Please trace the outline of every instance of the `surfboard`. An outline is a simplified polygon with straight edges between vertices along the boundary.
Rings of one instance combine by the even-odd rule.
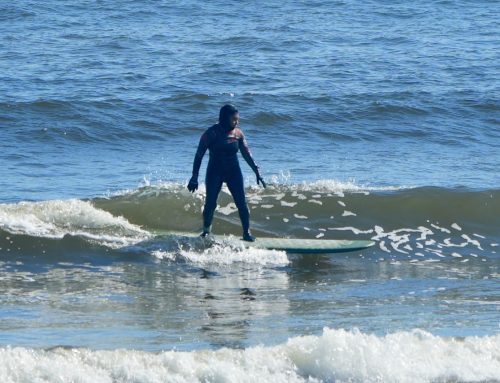
[[[311,254],[318,254],[337,253],[363,250],[372,246],[376,243],[369,240],[311,239],[285,238],[257,237],[254,242],[245,241],[238,237],[231,235],[214,235],[212,234],[205,238],[201,238],[199,234],[189,233],[164,232],[157,234],[177,237],[180,239],[184,238],[195,239],[202,241],[208,245],[215,243],[230,243],[248,248],[256,248],[285,251],[290,253]]]
[[[337,253],[361,250],[373,246],[375,242],[363,240],[333,240],[313,239],[281,238],[274,238],[258,237],[255,242],[249,242],[238,239],[244,246],[261,248],[273,250],[280,250],[292,253]]]

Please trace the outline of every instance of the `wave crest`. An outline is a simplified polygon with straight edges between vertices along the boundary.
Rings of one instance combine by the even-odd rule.
[[[45,350],[37,350],[22,348],[0,348],[0,377],[2,381],[17,382],[47,380],[90,382],[129,382],[133,381],[150,382],[225,382],[229,381],[248,382],[264,381],[285,382],[425,382],[445,381],[464,382],[498,381],[500,368],[500,336],[453,338],[439,337],[421,330],[394,333],[382,337],[357,331],[350,331],[325,328],[321,336],[302,336],[293,338],[284,344],[270,347],[259,346],[241,350],[224,348],[214,351],[207,350],[187,352],[166,351],[158,353],[132,350],[95,351],[87,349],[59,348]]]

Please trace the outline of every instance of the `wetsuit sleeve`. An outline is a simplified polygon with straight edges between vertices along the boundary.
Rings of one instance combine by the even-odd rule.
[[[201,137],[199,143],[195,156],[193,164],[193,168],[192,175],[196,177],[198,177],[200,167],[201,167],[202,160],[205,153],[208,148],[209,144],[209,138],[207,132],[205,132]]]
[[[249,148],[248,143],[243,133],[243,132],[240,131],[240,136],[238,141],[240,150],[244,159],[256,174],[259,172],[259,168],[256,164],[252,156]]]

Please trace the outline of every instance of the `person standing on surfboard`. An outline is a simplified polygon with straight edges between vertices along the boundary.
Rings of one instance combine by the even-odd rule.
[[[219,122],[205,131],[200,140],[193,164],[192,176],[187,187],[191,193],[198,189],[198,176],[203,157],[207,149],[209,149],[209,161],[206,173],[206,199],[203,214],[203,228],[202,237],[207,236],[211,231],[213,217],[217,204],[217,199],[223,183],[226,183],[238,209],[243,229],[243,239],[252,242],[256,239],[250,234],[250,216],[245,196],[243,177],[237,155],[238,149],[242,154],[244,159],[256,174],[257,184],[261,184],[265,189],[266,185],[260,174],[259,168],[254,161],[243,133],[239,127],[239,112],[233,105],[227,104],[220,109]]]

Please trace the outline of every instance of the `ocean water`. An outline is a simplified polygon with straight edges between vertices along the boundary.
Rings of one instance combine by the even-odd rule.
[[[500,32],[499,1],[312,1],[254,2],[79,1],[0,1],[0,382],[500,382]],[[251,171],[242,160],[254,235],[333,239],[372,239],[377,245],[363,251],[332,255],[300,255],[239,247],[228,241],[211,247],[160,232],[200,230],[205,191],[203,183],[194,195],[185,190],[199,136],[216,120],[220,106],[229,101],[237,106],[252,153],[269,185],[259,189]],[[239,216],[226,188],[222,190],[213,231],[240,236]]]

